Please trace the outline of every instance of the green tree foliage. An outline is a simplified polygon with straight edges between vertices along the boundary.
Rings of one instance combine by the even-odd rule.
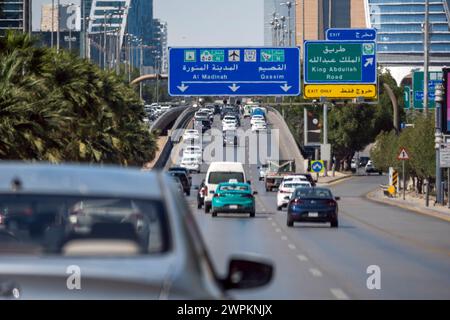
[[[394,131],[380,133],[377,137],[375,144],[371,151],[371,156],[377,168],[387,171],[389,167],[393,167],[400,171],[402,165],[401,161],[397,160],[397,156],[402,146],[407,149],[410,160],[405,162],[405,170],[408,176],[413,178],[417,178],[419,182],[425,179],[434,179],[435,175],[435,162],[434,137],[434,116],[430,115],[426,116],[419,113],[413,121],[414,127],[410,127],[403,130],[397,136]]]
[[[0,141],[0,158],[5,159],[42,160],[53,162],[71,161],[78,162],[96,162],[129,165],[141,165],[154,157],[156,150],[155,139],[143,122],[144,112],[136,93],[112,72],[101,70],[96,66],[65,51],[59,53],[47,48],[35,48],[33,40],[27,35],[10,33],[0,40],[0,133],[2,137]]]

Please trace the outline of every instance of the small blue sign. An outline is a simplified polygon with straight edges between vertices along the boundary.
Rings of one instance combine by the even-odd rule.
[[[301,94],[300,69],[300,49],[296,47],[283,48],[279,47],[265,47],[261,48],[241,47],[226,48],[220,47],[198,48],[171,47],[169,51],[169,68],[168,77],[169,95],[174,96],[297,96]]]
[[[320,173],[323,169],[323,163],[320,161],[313,161],[311,165],[311,169],[316,173]]]
[[[326,30],[326,40],[335,41],[376,41],[377,33],[376,29],[359,29],[337,28],[330,28]]]

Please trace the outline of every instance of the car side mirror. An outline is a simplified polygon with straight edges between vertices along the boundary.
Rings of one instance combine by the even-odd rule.
[[[335,197],[336,202],[337,201],[341,200],[341,197],[337,196],[338,197]]]
[[[258,191],[252,191],[254,192],[251,194],[256,195],[258,194]]]
[[[226,278],[222,280],[222,284],[225,290],[236,289],[246,289],[264,286],[272,280],[274,267],[270,262],[252,260],[245,258],[244,259],[238,258],[232,258],[229,263],[228,274]]]

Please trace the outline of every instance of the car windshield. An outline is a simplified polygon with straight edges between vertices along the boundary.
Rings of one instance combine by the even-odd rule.
[[[300,187],[295,190],[295,196],[301,198],[323,199],[329,199],[333,198],[331,193],[328,189],[316,188],[310,188]]]
[[[219,190],[222,191],[248,191],[249,189],[249,187],[244,185],[222,185],[224,186],[220,186]]]
[[[0,216],[2,217],[0,227],[0,255],[8,254],[53,255],[85,255],[92,249],[93,241],[114,242],[116,246],[128,244],[135,254],[160,253],[168,248],[168,234],[165,219],[166,213],[161,201],[107,197],[54,196],[44,195],[0,195]],[[95,250],[99,255],[108,254],[109,247],[98,244]]]
[[[238,182],[244,182],[244,176],[242,172],[211,172],[209,176],[208,183],[213,184],[218,184],[223,182],[227,182],[230,180],[235,180]]]

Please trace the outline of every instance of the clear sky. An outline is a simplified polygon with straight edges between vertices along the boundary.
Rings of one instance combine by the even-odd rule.
[[[153,0],[154,6],[154,17],[162,19],[168,23],[168,41],[169,46],[235,46],[241,45],[258,46],[264,44],[264,30],[263,26],[264,0]],[[33,30],[40,29],[41,4],[51,3],[51,0],[33,0]],[[60,3],[72,3],[79,4],[81,0],[61,0]]]

